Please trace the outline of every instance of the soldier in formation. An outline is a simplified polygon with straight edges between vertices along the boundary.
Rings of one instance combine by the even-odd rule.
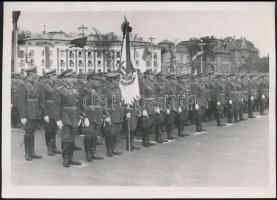
[[[104,136],[107,154],[109,157],[123,154],[117,150],[118,136],[126,138],[126,150],[133,151],[140,148],[134,145],[134,135],[140,134],[142,138],[142,146],[148,148],[155,145],[155,142],[151,142],[151,138],[160,143],[186,136],[186,127],[194,123],[197,132],[205,131],[202,126],[203,121],[212,121],[215,117],[217,126],[224,126],[223,119],[227,115],[227,123],[235,123],[254,117],[253,111],[259,111],[261,115],[265,115],[265,111],[269,103],[269,96],[268,92],[269,86],[268,74],[222,74],[176,75],[154,74],[150,69],[143,73],[138,73],[140,92],[141,98],[134,101],[133,105],[126,106],[122,100],[119,85],[120,74],[116,72],[104,73],[99,74],[92,72],[86,75],[76,76],[72,70],[66,70],[57,77],[55,70],[46,70],[44,75],[39,78],[36,72],[36,67],[26,68],[26,77],[12,75],[12,124],[16,126],[16,107],[18,111],[18,116],[25,130],[24,141],[26,160],[38,159],[43,157],[35,153],[35,132],[40,122],[43,122],[45,130],[45,139],[48,155],[53,156],[60,153],[56,143],[56,132],[61,129],[61,146],[64,168],[73,165],[81,165],[81,163],[75,160],[73,154],[76,149],[75,140],[78,128],[80,133],[84,135],[84,154],[87,162],[105,159],[96,154],[97,140],[98,136]]]

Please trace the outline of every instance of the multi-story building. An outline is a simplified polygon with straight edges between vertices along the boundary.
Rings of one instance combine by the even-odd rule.
[[[255,69],[257,60],[259,56],[259,52],[257,48],[249,41],[244,38],[236,39],[231,37],[227,37],[223,39],[217,39],[213,37],[206,37],[206,43],[204,43],[205,47],[203,47],[204,51],[202,63],[203,67],[203,72],[210,72],[229,73],[240,72],[242,71],[247,72],[251,72]],[[192,57],[197,53],[201,51],[200,43],[200,39],[192,38],[189,40],[180,42],[179,45],[187,48]],[[201,57],[192,63],[199,72],[201,61]]]
[[[120,63],[122,42],[120,39],[116,41],[109,41],[109,48],[104,50],[97,45],[96,46],[97,41],[93,35],[88,36],[86,44],[84,48],[72,47],[71,42],[74,38],[80,37],[80,35],[67,34],[63,32],[49,32],[25,40],[24,45],[19,45],[18,65],[15,71],[19,72],[23,70],[28,66],[34,65],[38,67],[38,74],[43,74],[43,71],[47,68],[52,68],[57,70],[59,74],[66,69],[73,69],[78,74],[83,73],[87,73],[91,71],[100,72],[106,72],[118,70]],[[161,48],[156,45],[152,45],[148,42],[143,41],[142,38],[135,37],[131,37],[131,55],[134,67],[142,72],[143,72],[147,69],[152,69],[156,74],[161,70]],[[151,56],[144,57],[144,54],[146,49],[150,49]]]
[[[159,43],[160,48],[161,46],[162,54],[161,52],[162,60],[161,58],[162,64],[162,71],[163,71],[169,74],[184,74],[191,73],[191,57],[189,52],[187,48],[184,46],[178,44],[176,45],[172,42],[168,40],[164,40]]]

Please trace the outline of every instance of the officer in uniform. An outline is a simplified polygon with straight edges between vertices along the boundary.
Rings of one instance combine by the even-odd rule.
[[[234,88],[235,90],[233,82],[231,78],[231,75],[227,75],[226,86],[225,85],[226,89],[225,92],[227,108],[227,113],[228,123],[233,123],[234,121],[233,122],[234,112],[234,108],[233,104],[234,100]]]
[[[101,78],[93,72],[92,72],[87,75],[87,81],[88,79],[86,94],[83,98],[83,102],[85,107],[83,110],[85,114],[86,117],[84,121],[84,127],[83,131],[85,135],[84,140],[84,147],[86,154],[86,159],[89,163],[90,162],[94,159],[96,160],[100,160],[104,159],[104,158],[97,155],[96,153],[97,137],[100,133],[103,119],[103,109],[101,103]]]
[[[241,121],[245,120],[244,117],[244,110],[245,102],[247,102],[247,92],[245,91],[245,87],[243,81],[241,80],[241,76],[239,77],[237,77],[237,89],[239,93],[240,91],[240,95],[238,99],[238,110],[239,120]]]
[[[147,148],[151,146],[150,139],[150,135],[152,132],[154,126],[155,108],[155,88],[153,83],[150,79],[149,77],[151,73],[151,70],[146,70],[143,74],[141,78],[139,83],[140,85],[140,96],[141,96],[139,104],[140,104],[140,113],[141,111],[140,121],[139,126],[140,124],[140,130],[142,138],[142,146]]]
[[[254,96],[254,92],[255,88],[254,84],[252,80],[252,76],[254,75],[250,75],[248,81],[247,87],[248,91],[248,118],[255,118],[254,114],[253,116],[253,112],[254,100],[255,100]]]
[[[266,83],[264,79],[264,75],[263,74],[260,78],[258,85],[258,99],[260,111],[260,115],[266,115],[264,111],[265,111],[266,102],[266,98],[267,92]]]
[[[20,81],[19,78],[20,80],[19,74],[14,74],[16,73],[12,74],[11,85],[11,122],[12,128],[17,128],[18,126],[19,118],[19,114],[18,110],[17,103],[16,93],[18,85]]]
[[[58,103],[56,111],[56,118],[55,116],[57,126],[62,130],[61,141],[63,164],[64,167],[68,167],[71,165],[81,165],[81,162],[76,161],[73,157],[74,151],[75,135],[79,120],[79,114],[81,110],[79,95],[77,88],[73,86],[72,81],[72,75],[73,71],[69,69],[61,73],[58,78],[62,79],[62,85],[55,88],[58,93],[57,100]]]
[[[121,101],[121,94],[119,86],[119,82],[120,74],[115,72],[112,72],[105,75],[108,79],[109,83],[108,88],[105,89],[104,94],[107,98],[107,108],[104,114],[104,125],[103,130],[105,138],[105,142],[107,150],[107,156],[111,157],[115,155],[120,155],[123,153],[117,150],[116,151],[117,136],[121,133],[122,129],[123,117],[123,111]]]
[[[220,78],[220,75],[216,75],[215,77],[216,79],[214,81],[214,86],[213,90],[215,106],[215,114],[217,122],[217,126],[224,126],[226,125],[222,123],[221,120],[223,113],[225,101],[224,86],[218,79]]]
[[[25,160],[30,161],[34,158],[39,159],[43,157],[36,154],[34,150],[35,143],[35,139],[34,135],[39,123],[40,118],[40,114],[39,95],[37,91],[38,78],[36,70],[36,66],[33,66],[26,69],[27,76],[23,83],[19,84],[17,94],[18,106],[19,114],[21,122],[24,126],[25,132],[24,138],[25,154]]]
[[[56,134],[57,128],[56,121],[55,116],[56,118],[57,100],[56,98],[58,94],[55,89],[56,85],[57,87],[57,81],[56,83],[57,78],[56,71],[55,69],[53,69],[45,71],[44,80],[41,81],[40,86],[40,100],[41,110],[43,114],[43,118],[45,131],[45,138],[47,149],[47,153],[49,156],[53,156],[56,154],[60,154],[61,152],[57,150],[56,143]]]

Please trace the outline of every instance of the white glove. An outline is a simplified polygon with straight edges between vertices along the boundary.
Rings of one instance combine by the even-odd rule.
[[[241,101],[243,102],[244,100],[242,97]]]
[[[178,107],[178,113],[181,113],[182,111],[181,107]]]
[[[156,109],[156,113],[160,114],[158,113],[160,113],[160,108],[158,106]]]
[[[85,127],[89,127],[90,125],[90,123],[87,117],[86,119],[85,117],[84,121],[84,125]]]
[[[166,109],[166,114],[170,114],[170,110],[168,109]]]
[[[127,113],[126,115],[127,119],[130,119],[131,115],[131,113]]]
[[[106,123],[111,124],[111,120],[110,117],[107,117],[105,120]]]
[[[49,117],[50,116],[44,116],[44,120],[47,124],[48,123],[50,122]]]
[[[22,118],[21,121],[23,125],[25,125],[27,121],[27,119],[26,118]]]
[[[262,99],[265,99],[265,95],[262,95]]]
[[[232,100],[229,100],[229,104],[232,104]]]
[[[143,110],[142,115],[142,116],[147,117],[148,115],[147,110]]]
[[[251,98],[252,102],[254,99],[254,97],[252,95]]]
[[[56,123],[60,130],[61,128],[62,130],[63,124],[61,120],[60,120],[56,122]]]
[[[195,106],[196,111],[197,110],[199,110],[199,105],[197,103]]]
[[[217,105],[220,106],[220,102],[218,100]]]

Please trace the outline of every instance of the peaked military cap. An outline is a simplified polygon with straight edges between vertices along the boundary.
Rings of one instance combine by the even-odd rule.
[[[101,80],[100,75],[94,72],[90,72],[87,76],[87,80],[92,79]]]
[[[106,77],[110,79],[114,79],[119,78],[120,74],[121,73],[111,72],[109,73],[108,74],[107,72]]]
[[[37,68],[36,66],[31,66],[27,68],[26,67],[25,71],[27,74],[32,72],[36,72]]]
[[[46,69],[45,72],[45,76],[52,75],[52,74],[56,74],[56,69]]]
[[[68,69],[64,71],[57,77],[59,78],[72,77],[73,75],[73,70],[72,69]]]
[[[152,74],[152,69],[149,69],[144,72],[142,73],[146,75],[147,74]]]

